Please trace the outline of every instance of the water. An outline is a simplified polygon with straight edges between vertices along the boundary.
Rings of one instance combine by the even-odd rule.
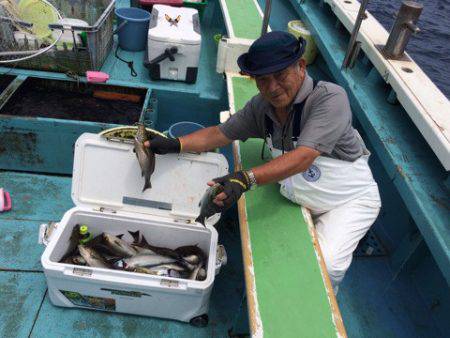
[[[424,8],[417,24],[421,30],[417,35],[411,37],[410,41],[406,49],[409,54],[414,60],[448,98],[450,98],[450,0],[423,0],[418,2],[422,3]],[[398,0],[371,0],[368,5],[368,9],[389,32],[394,22],[394,15],[400,7],[402,1]]]

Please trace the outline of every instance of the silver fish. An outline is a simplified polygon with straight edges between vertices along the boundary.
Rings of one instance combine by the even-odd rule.
[[[132,246],[137,252],[137,254],[144,254],[153,255],[157,254],[156,252],[147,248],[144,248],[133,244]]]
[[[85,259],[80,255],[73,257],[72,260],[74,264],[81,265],[86,265],[87,263]]]
[[[190,255],[188,256],[184,256],[182,257],[184,261],[190,264],[195,264],[193,265],[199,264],[200,260],[199,256],[195,255]]]
[[[176,264],[164,264],[152,267],[152,269],[165,269],[174,270],[179,272],[186,271],[186,268],[180,265],[175,263]]]
[[[118,256],[125,257],[130,257],[136,255],[138,252],[135,247],[123,240],[119,238],[108,233],[103,233],[103,239],[108,248]]]
[[[116,267],[122,267],[127,270],[132,269],[139,267],[151,267],[166,264],[176,263],[175,259],[159,255],[136,255],[130,258],[126,258],[116,263]]]
[[[137,246],[148,249],[154,252],[159,255],[170,257],[176,259],[181,259],[181,256],[174,250],[168,248],[155,246],[149,244],[144,236],[143,235],[140,242]]]
[[[194,255],[198,257],[200,261],[206,261],[207,258],[204,252],[197,246],[199,245],[185,245],[187,246],[182,246],[175,249],[175,252],[181,256],[182,257],[187,257]],[[194,262],[190,262],[188,263],[196,264],[198,264]]]
[[[87,247],[83,245],[78,245],[78,249],[81,255],[84,259],[86,262],[88,266],[102,268],[109,268],[107,264],[104,261],[100,254],[98,253],[93,249],[89,247]]]
[[[199,273],[202,268],[203,264],[198,264],[195,268],[191,273],[189,277],[189,279],[193,280],[197,280],[199,275]]]
[[[63,262],[63,263],[79,265],[85,265],[87,264],[85,259],[80,255],[76,255],[74,256],[70,256],[61,261]]]
[[[207,189],[202,198],[199,204],[200,208],[200,214],[195,221],[202,224],[206,227],[205,223],[206,219],[219,212],[220,212],[220,208],[213,201],[216,196],[222,192],[223,192],[224,188],[221,184],[217,183]]]
[[[153,275],[157,275],[159,276],[164,275],[164,271],[153,270],[149,268],[141,267],[137,267],[131,270],[133,271],[133,272],[149,274]],[[168,271],[165,272],[168,274]]]
[[[205,269],[203,268],[201,268],[198,273],[197,276],[197,280],[198,280],[202,281],[206,279],[207,275],[207,273]]]
[[[145,183],[142,191],[152,187],[150,180],[155,168],[155,155],[150,148],[144,146],[144,142],[148,140],[147,132],[143,123],[138,123],[138,127],[136,135],[134,139],[134,149],[141,169],[141,173],[145,180]]]
[[[179,272],[175,270],[163,268],[152,268],[138,267],[133,270],[135,272],[149,274],[159,276],[169,277],[178,278],[181,276]]]

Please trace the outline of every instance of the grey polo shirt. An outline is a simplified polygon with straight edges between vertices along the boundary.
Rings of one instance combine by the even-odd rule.
[[[321,152],[323,156],[348,161],[353,161],[359,158],[366,150],[364,143],[357,132],[352,126],[352,114],[346,92],[342,87],[329,82],[319,81],[313,91],[313,79],[307,75],[302,86],[296,96],[293,103],[289,109],[290,113],[285,126],[284,137],[284,150],[289,151],[295,148],[292,140],[293,128],[293,111],[294,105],[300,103],[306,99],[300,121],[300,134],[296,146],[306,146]],[[264,99],[260,93],[247,102],[244,108],[237,112],[225,122],[219,125],[220,130],[228,139],[245,141],[249,138],[265,138],[265,114],[273,121],[273,128],[272,143],[275,148],[282,149],[283,127],[277,120],[274,109],[269,102]]]

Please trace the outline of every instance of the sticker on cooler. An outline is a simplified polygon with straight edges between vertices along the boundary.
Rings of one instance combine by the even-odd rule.
[[[59,290],[70,302],[76,306],[88,307],[100,310],[109,311],[116,311],[116,304],[115,299],[98,297],[93,296],[83,295],[77,292],[63,290]]]

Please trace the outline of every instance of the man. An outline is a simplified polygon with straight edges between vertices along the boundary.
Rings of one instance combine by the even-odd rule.
[[[190,151],[199,152],[229,144],[234,140],[245,141],[249,137],[265,139],[271,151],[273,159],[265,164],[246,171],[240,171],[213,180],[224,185],[224,192],[218,195],[214,202],[225,210],[235,203],[245,191],[260,185],[279,182],[281,194],[293,202],[306,206],[311,210],[318,234],[318,238],[335,292],[351,262],[353,253],[359,241],[366,233],[377,217],[381,206],[378,188],[368,165],[369,153],[358,133],[352,126],[352,115],[347,96],[343,88],[332,83],[321,81],[317,83],[310,78],[306,71],[305,61],[301,58],[306,42],[286,32],[273,31],[264,35],[254,42],[248,52],[238,57],[238,64],[242,71],[254,78],[260,93],[251,99],[246,106],[221,125],[204,129],[178,139],[172,139],[155,136],[150,142],[150,146],[155,153],[162,154],[173,152]]]

